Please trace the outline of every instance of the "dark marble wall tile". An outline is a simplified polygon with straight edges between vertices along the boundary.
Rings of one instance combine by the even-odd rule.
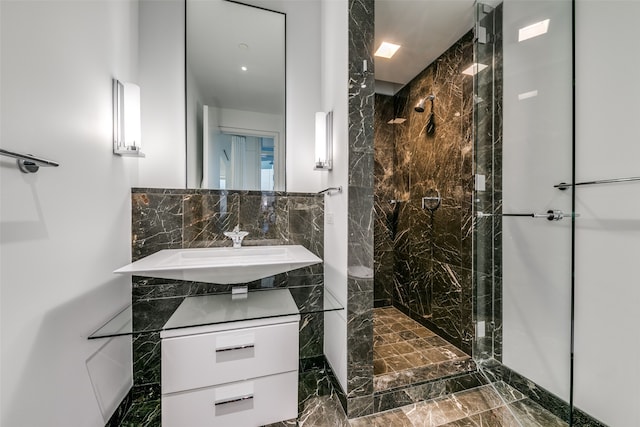
[[[183,197],[184,211],[184,225],[183,248],[200,247],[223,246],[229,243],[223,232],[231,230],[239,223],[238,213],[239,209],[239,195],[221,191],[213,194],[188,194]]]
[[[401,115],[393,97],[375,94],[374,129],[374,228],[374,259],[375,301],[384,301],[390,304],[393,291],[393,269],[394,257],[393,244],[398,228],[398,223],[401,204],[396,198],[394,173],[396,169],[397,157],[394,143],[396,128],[402,124],[387,123]]]
[[[161,358],[159,333],[148,333],[135,335],[132,342],[133,354],[133,379],[134,385],[160,384],[160,368]]]
[[[249,235],[245,239],[246,241],[267,240],[271,241],[275,244],[288,242],[289,235],[288,224],[288,205],[286,196],[281,196],[269,193],[264,193],[260,194],[241,194],[240,200],[239,219],[239,223],[242,230],[249,232]]]
[[[182,248],[183,214],[182,197],[169,194],[157,194],[133,193],[132,198],[132,260],[134,261],[163,249]]]
[[[347,397],[352,398],[373,395],[373,279],[361,279],[348,277],[347,338],[347,378],[348,384]]]
[[[291,196],[287,198],[288,205],[287,210],[288,214],[289,244],[299,244],[305,247],[318,256],[322,258],[324,255],[324,207],[323,198],[316,196]],[[297,271],[291,272],[292,275],[305,274],[323,274],[323,264],[318,264]]]
[[[348,256],[347,349],[348,365],[347,369],[346,412],[350,418],[370,414],[373,409],[373,319],[374,223],[374,131],[374,62],[372,57],[374,37],[374,0],[349,0],[348,31],[349,47],[348,130],[349,137],[348,156],[349,171],[348,182],[348,237],[347,242]],[[367,62],[368,71],[364,72],[363,61]]]
[[[300,359],[310,358],[316,356],[321,356],[325,353],[323,351],[324,317],[324,313],[315,313],[313,314],[305,314],[301,316],[299,327],[299,355]]]
[[[348,229],[349,233],[348,244],[348,266],[364,267],[373,271],[373,222],[373,193],[372,188],[358,187],[349,187]]]

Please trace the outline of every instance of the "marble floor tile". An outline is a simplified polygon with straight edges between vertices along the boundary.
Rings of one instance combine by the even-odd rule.
[[[543,408],[503,382],[482,386],[460,392],[444,397],[409,405],[389,411],[349,420],[345,414],[339,400],[335,394],[314,396],[306,400],[298,418],[272,424],[264,427],[568,427],[565,423]],[[160,425],[160,401],[154,400],[133,404],[120,426],[133,427],[156,427]]]
[[[350,420],[350,427],[356,427],[412,427],[415,425],[406,416],[402,410],[398,409],[364,417]]]
[[[539,426],[550,427],[565,427],[569,425],[536,403],[529,399],[525,399],[509,404],[508,407],[519,421],[522,427],[535,427]]]
[[[494,389],[491,385],[487,385],[466,391],[457,393],[450,398],[455,401],[458,406],[466,416],[468,416],[487,411],[507,404],[502,399],[502,398]]]
[[[425,427],[439,426],[447,423],[451,421],[460,419],[465,417],[465,415],[456,404],[457,403],[449,398],[443,398],[419,403],[402,408],[406,416],[410,419],[414,426]]]
[[[397,309],[392,307],[374,308],[374,387],[376,391],[381,391],[431,380],[439,376],[458,374],[463,367],[471,365],[463,363],[471,360],[470,356]]]
[[[482,412],[473,416],[467,417],[443,425],[440,427],[522,427],[512,413],[506,407],[501,407],[488,411]]]

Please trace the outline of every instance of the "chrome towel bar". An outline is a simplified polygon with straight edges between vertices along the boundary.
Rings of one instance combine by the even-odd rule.
[[[635,181],[640,181],[640,177],[628,177],[626,178],[619,178],[598,180],[581,182],[575,183],[575,186],[590,185],[594,185],[612,183],[630,182]],[[565,190],[571,187],[572,184],[565,183],[561,183],[553,186],[561,190]]]
[[[480,218],[496,216],[507,217],[521,217],[540,218],[544,218],[550,221],[558,221],[563,219],[566,217],[571,217],[571,214],[567,215],[561,210],[549,210],[545,213],[510,213],[494,215],[494,214],[479,212],[481,211],[476,212],[476,216]],[[581,216],[578,214],[573,214],[573,218]]]
[[[339,187],[330,187],[320,191],[316,194],[321,195],[326,193],[329,195],[333,194],[330,192],[335,191],[341,194],[342,190],[342,186],[337,186]]]
[[[54,161],[41,158],[32,155],[28,155],[16,153],[2,149],[0,149],[0,155],[11,157],[17,159],[17,163],[20,170],[24,173],[34,173],[38,171],[40,167],[58,167],[60,164]]]

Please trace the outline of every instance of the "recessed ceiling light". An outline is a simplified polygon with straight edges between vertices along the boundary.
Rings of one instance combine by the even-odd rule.
[[[473,63],[473,64],[469,66],[469,67],[462,71],[462,75],[463,74],[472,76],[485,69],[489,66],[479,63]]]
[[[238,48],[243,49],[245,50],[249,48],[248,44],[244,43],[240,43],[239,45],[238,43]]]
[[[537,90],[533,90],[528,92],[522,93],[518,95],[518,100],[522,100],[534,97],[538,95],[538,91]]]
[[[548,32],[549,22],[550,24],[550,18],[545,20],[541,21],[519,29],[519,35],[518,40],[519,42],[535,37],[542,35]]]
[[[245,66],[241,66],[241,70],[243,71],[247,71],[247,67]]]
[[[387,58],[391,58],[401,46],[399,45],[386,42],[382,42],[382,43],[375,53],[374,55],[380,57]]]

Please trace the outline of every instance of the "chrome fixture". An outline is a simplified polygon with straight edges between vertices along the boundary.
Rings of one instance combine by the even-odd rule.
[[[619,178],[598,180],[581,182],[575,183],[575,186],[590,185],[595,185],[613,183],[631,182],[636,181],[640,181],[640,177],[629,177],[627,178]],[[562,183],[553,186],[561,190],[566,190],[574,185],[562,182]]]
[[[422,197],[422,209],[426,209],[432,212],[434,212],[440,207],[442,199],[440,193],[437,189],[431,189],[426,191],[427,195],[428,196]]]
[[[140,104],[140,87],[132,83],[123,83],[113,78],[112,97],[113,95],[113,153],[122,156],[145,157],[141,150],[141,127]]]
[[[430,95],[426,97],[419,100],[419,101],[414,108],[415,111],[421,113],[425,111],[425,105],[426,101],[431,101],[432,111],[433,109],[433,100],[435,99],[435,95],[431,94]]]
[[[334,191],[340,193],[342,192],[342,186],[337,186],[339,187],[330,187],[320,191],[316,194],[320,195],[325,194],[332,195],[333,190]]]
[[[549,210],[545,213],[510,213],[494,215],[494,214],[479,212],[481,211],[476,212],[476,216],[480,218],[496,216],[507,217],[523,217],[540,218],[544,218],[550,221],[558,221],[563,219],[566,217],[571,217],[576,218],[580,216],[579,214],[565,215],[563,211],[559,210]]]
[[[333,119],[332,121],[333,113],[331,112],[316,112],[315,131],[315,170],[332,170],[332,149]]]
[[[60,165],[58,163],[53,161],[41,158],[28,154],[26,155],[13,152],[2,149],[0,149],[0,155],[11,157],[17,159],[17,164],[20,170],[24,173],[36,173],[39,169],[39,167],[57,167]]]
[[[233,230],[232,232],[224,232],[223,234],[227,237],[231,239],[233,243],[233,248],[240,248],[242,244],[243,239],[250,233],[245,231],[240,231],[239,225],[236,225]]]

